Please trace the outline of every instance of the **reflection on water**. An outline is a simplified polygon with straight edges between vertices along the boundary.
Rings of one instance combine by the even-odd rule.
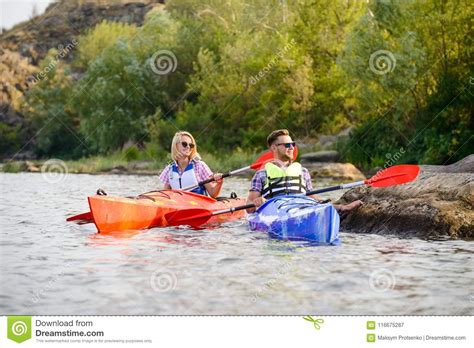
[[[129,196],[157,187],[156,177],[67,175],[63,181],[53,185],[44,181],[40,174],[0,174],[2,198],[0,205],[0,312],[20,314],[304,314],[310,313],[331,314],[429,314],[474,315],[473,242],[457,241],[429,241],[372,235],[341,233],[342,245],[337,247],[315,247],[307,244],[272,240],[264,233],[248,231],[245,221],[228,222],[218,227],[195,230],[184,228],[167,228],[104,234],[97,234],[93,224],[80,225],[65,222],[66,217],[88,210],[86,196],[102,186],[111,194]],[[227,179],[224,187],[230,187],[240,195],[245,195],[248,183],[246,179]]]

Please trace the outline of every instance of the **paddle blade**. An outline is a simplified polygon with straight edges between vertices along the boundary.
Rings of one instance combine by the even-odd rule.
[[[298,149],[296,145],[294,148],[293,155],[293,161],[296,161],[298,153]]]
[[[92,214],[91,212],[87,212],[85,213],[84,213],[72,216],[68,218],[67,219],[66,221],[86,220],[91,220],[93,219]]]
[[[407,183],[415,180],[419,173],[420,169],[418,165],[397,165],[380,171],[375,175],[366,181],[366,184],[375,187],[387,187]]]
[[[169,226],[189,225],[193,227],[197,227],[205,223],[213,216],[211,211],[204,209],[194,208],[196,209],[186,209],[173,212],[165,214],[165,218]]]
[[[273,154],[271,151],[267,151],[257,159],[250,167],[255,170],[258,170],[264,165],[268,162],[272,161],[274,158]]]
[[[267,151],[259,157],[250,167],[255,170],[259,170],[260,169],[267,163],[273,160],[274,158],[273,154],[271,151]],[[295,146],[293,153],[293,160],[296,160],[298,154],[298,150]]]

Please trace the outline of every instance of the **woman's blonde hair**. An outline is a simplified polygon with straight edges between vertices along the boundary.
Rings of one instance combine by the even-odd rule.
[[[172,159],[176,161],[178,152],[178,150],[177,146],[183,136],[187,136],[192,139],[191,140],[195,147],[191,149],[190,157],[189,159],[191,160],[195,158],[200,160],[200,156],[197,151],[197,146],[196,142],[194,138],[189,132],[183,131],[179,131],[177,132],[176,132],[173,138],[171,146],[171,155]]]

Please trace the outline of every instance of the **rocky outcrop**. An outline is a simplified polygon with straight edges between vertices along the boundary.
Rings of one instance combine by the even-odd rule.
[[[15,125],[21,123],[23,119],[21,116],[15,113],[14,109],[18,109],[20,105],[20,98],[28,88],[28,81],[38,69],[30,64],[27,59],[23,57],[18,53],[0,47],[0,118],[0,122],[9,125]]]
[[[462,160],[449,166],[421,166],[421,173],[414,182],[387,188],[372,188],[368,187],[358,188],[345,193],[339,203],[346,203],[359,199],[364,200],[364,206],[342,216],[341,227],[347,231],[361,233],[395,234],[405,237],[414,236],[427,239],[449,238],[474,239],[474,155],[470,155]]]
[[[346,141],[349,137],[354,128],[353,127],[349,127],[334,135],[320,135],[317,142],[316,146],[322,149],[331,149],[335,147],[337,143]]]
[[[324,151],[320,151],[307,153],[300,156],[301,162],[303,164],[315,162],[336,162],[340,159],[340,155],[337,151],[333,150],[328,150]]]
[[[19,53],[0,48],[0,158],[4,156],[8,156],[17,152],[21,147],[17,144],[24,143],[24,139],[32,136],[28,130],[28,122],[19,111],[23,94],[28,88],[28,81],[38,69],[31,65],[26,58],[22,57]]]
[[[65,47],[86,30],[95,26],[104,20],[128,23],[134,23],[139,26],[143,24],[146,13],[152,9],[158,3],[164,3],[158,0],[130,1],[88,1],[64,0],[50,5],[44,13],[16,26],[0,35],[0,45],[5,49],[18,52],[24,57],[29,58],[31,64],[37,65],[40,60],[44,58],[49,49],[56,48],[60,45]],[[70,60],[74,57],[74,51],[64,59]]]
[[[365,178],[364,174],[357,169],[353,164],[349,163],[337,163],[321,162],[319,163],[303,163],[303,167],[307,168],[313,178],[330,178],[337,181],[355,181],[364,180]]]

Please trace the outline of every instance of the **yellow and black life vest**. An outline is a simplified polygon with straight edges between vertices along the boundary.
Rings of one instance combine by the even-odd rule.
[[[301,164],[294,162],[291,165],[284,169],[272,163],[266,163],[265,168],[267,179],[262,191],[262,196],[267,199],[279,195],[286,195],[291,194],[306,193],[306,189],[303,178]]]

